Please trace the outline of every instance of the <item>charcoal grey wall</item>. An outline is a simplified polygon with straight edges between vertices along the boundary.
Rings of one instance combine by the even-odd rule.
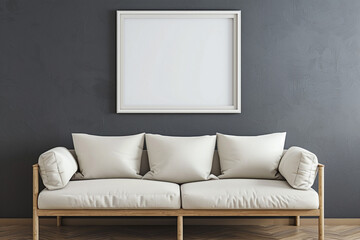
[[[360,217],[360,190],[359,186],[360,154],[360,1],[264,0],[72,0],[0,0],[0,198],[0,217],[31,217],[32,164],[36,162],[39,154],[50,148],[57,146],[72,147],[71,132],[83,132],[102,135],[120,135],[147,132],[175,135],[190,135],[213,134],[218,131],[224,133],[242,135],[252,135],[283,131],[288,131],[286,146],[298,145],[315,152],[322,163],[326,164],[326,217]],[[127,10],[132,9],[231,9],[242,10],[242,114],[115,114],[115,13],[117,9]]]

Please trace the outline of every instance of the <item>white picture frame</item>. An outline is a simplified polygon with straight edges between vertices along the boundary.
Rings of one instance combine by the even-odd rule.
[[[117,61],[116,65],[117,71],[117,113],[241,113],[241,11],[117,11],[116,23],[117,29]]]

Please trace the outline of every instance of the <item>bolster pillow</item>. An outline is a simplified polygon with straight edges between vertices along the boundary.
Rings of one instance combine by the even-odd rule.
[[[305,190],[310,189],[313,184],[316,177],[317,172],[318,160],[315,154],[308,151],[302,148],[298,147],[290,147],[286,152],[282,158],[279,165],[279,172],[287,181],[293,188],[298,189]]]
[[[53,190],[60,189],[65,187],[72,177],[78,168],[77,163],[70,151],[64,147],[56,147],[40,155],[38,162],[40,169],[40,174],[44,184],[48,190]]]

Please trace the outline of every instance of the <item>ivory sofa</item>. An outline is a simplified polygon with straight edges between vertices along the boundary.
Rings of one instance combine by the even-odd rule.
[[[134,167],[139,169],[134,178],[130,176],[121,178],[110,176],[103,178],[96,176],[90,179],[89,175],[101,172],[106,162],[98,166],[98,172],[88,169],[83,161],[95,157],[90,151],[97,151],[97,147],[103,143],[103,139],[81,134],[74,137],[75,149],[80,153],[62,148],[55,148],[41,155],[38,164],[33,165],[33,240],[39,239],[39,216],[56,216],[58,225],[61,226],[61,216],[172,216],[177,217],[177,240],[183,239],[183,217],[202,216],[294,216],[296,225],[300,226],[300,216],[316,216],[319,220],[318,224],[319,228],[318,239],[324,239],[324,165],[318,164],[315,155],[303,149],[293,147],[286,151],[281,151],[275,175],[272,179],[257,176],[253,178],[233,177],[240,171],[231,171],[236,165],[232,168],[231,164],[237,159],[237,150],[242,149],[241,153],[248,151],[247,157],[256,156],[253,160],[255,163],[262,152],[272,154],[276,146],[265,149],[258,154],[250,155],[255,151],[250,145],[246,145],[250,139],[218,134],[217,139],[218,151],[215,150],[215,145],[206,143],[212,151],[210,164],[201,164],[201,160],[209,157],[192,152],[199,161],[195,165],[195,172],[189,167],[182,169],[187,161],[188,155],[182,152],[177,154],[182,156],[178,159],[175,148],[184,143],[195,141],[184,148],[201,148],[204,139],[175,138],[150,135],[146,137],[148,151],[142,149],[142,144],[137,146],[138,154],[133,155],[141,161]],[[210,166],[204,180],[186,181],[196,175],[201,176],[196,170],[206,166]],[[179,175],[186,175],[185,181],[174,174],[167,176],[167,172],[174,171],[170,168],[180,159],[186,159],[175,167]],[[90,139],[94,145],[84,152],[81,146],[82,137]],[[39,194],[39,168],[45,187]],[[318,171],[318,193],[311,187]],[[173,141],[173,145],[159,151],[158,147],[162,145]],[[262,145],[261,135],[260,140],[254,138],[256,145]],[[161,156],[166,156],[165,161],[156,163]],[[255,169],[249,169],[242,174],[259,174],[250,172]],[[207,137],[204,142],[216,141],[213,138]],[[108,147],[112,142],[106,142],[104,146]],[[118,152],[118,156],[124,153],[124,149]],[[273,136],[262,138],[271,140]],[[124,156],[132,158],[128,152]],[[116,168],[116,164],[111,163],[112,168]],[[225,162],[229,155],[231,161]],[[126,149],[132,149],[129,144]],[[85,158],[84,154],[91,154]],[[112,156],[106,156],[108,160]],[[241,156],[243,160],[247,156]],[[243,140],[247,141],[244,146]],[[242,169],[247,168],[240,165]],[[166,181],[161,178],[170,179]],[[267,164],[262,164],[259,168]],[[190,163],[195,161],[191,159]],[[169,160],[170,164],[166,165]]]

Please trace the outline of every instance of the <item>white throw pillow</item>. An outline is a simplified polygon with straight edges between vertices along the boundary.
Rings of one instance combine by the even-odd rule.
[[[80,170],[85,179],[100,178],[142,178],[139,174],[140,169],[141,157],[143,149],[144,137],[144,133],[128,136],[97,136],[85,134],[74,133],[72,135],[76,154],[78,159]]]
[[[277,171],[284,148],[286,133],[278,133],[256,136],[234,136],[217,133],[217,143],[220,160],[221,172],[223,173],[218,178],[250,178],[273,179],[279,178],[278,171]]]
[[[150,170],[144,177],[144,179],[149,179],[166,181],[178,183],[182,183],[195,181],[206,180],[211,178],[210,174],[211,170],[216,140],[216,136],[182,137],[173,137],[150,134],[146,134],[146,143],[149,160]]]
[[[290,147],[280,161],[279,170],[281,174],[293,188],[305,190],[310,189],[314,182],[316,177],[317,172],[318,160],[316,155],[302,148],[298,147]]]
[[[69,150],[63,147],[56,147],[40,155],[38,162],[40,169],[40,174],[44,184],[47,189],[51,190],[60,189],[66,186],[78,168],[77,163],[73,156],[69,151]]]

